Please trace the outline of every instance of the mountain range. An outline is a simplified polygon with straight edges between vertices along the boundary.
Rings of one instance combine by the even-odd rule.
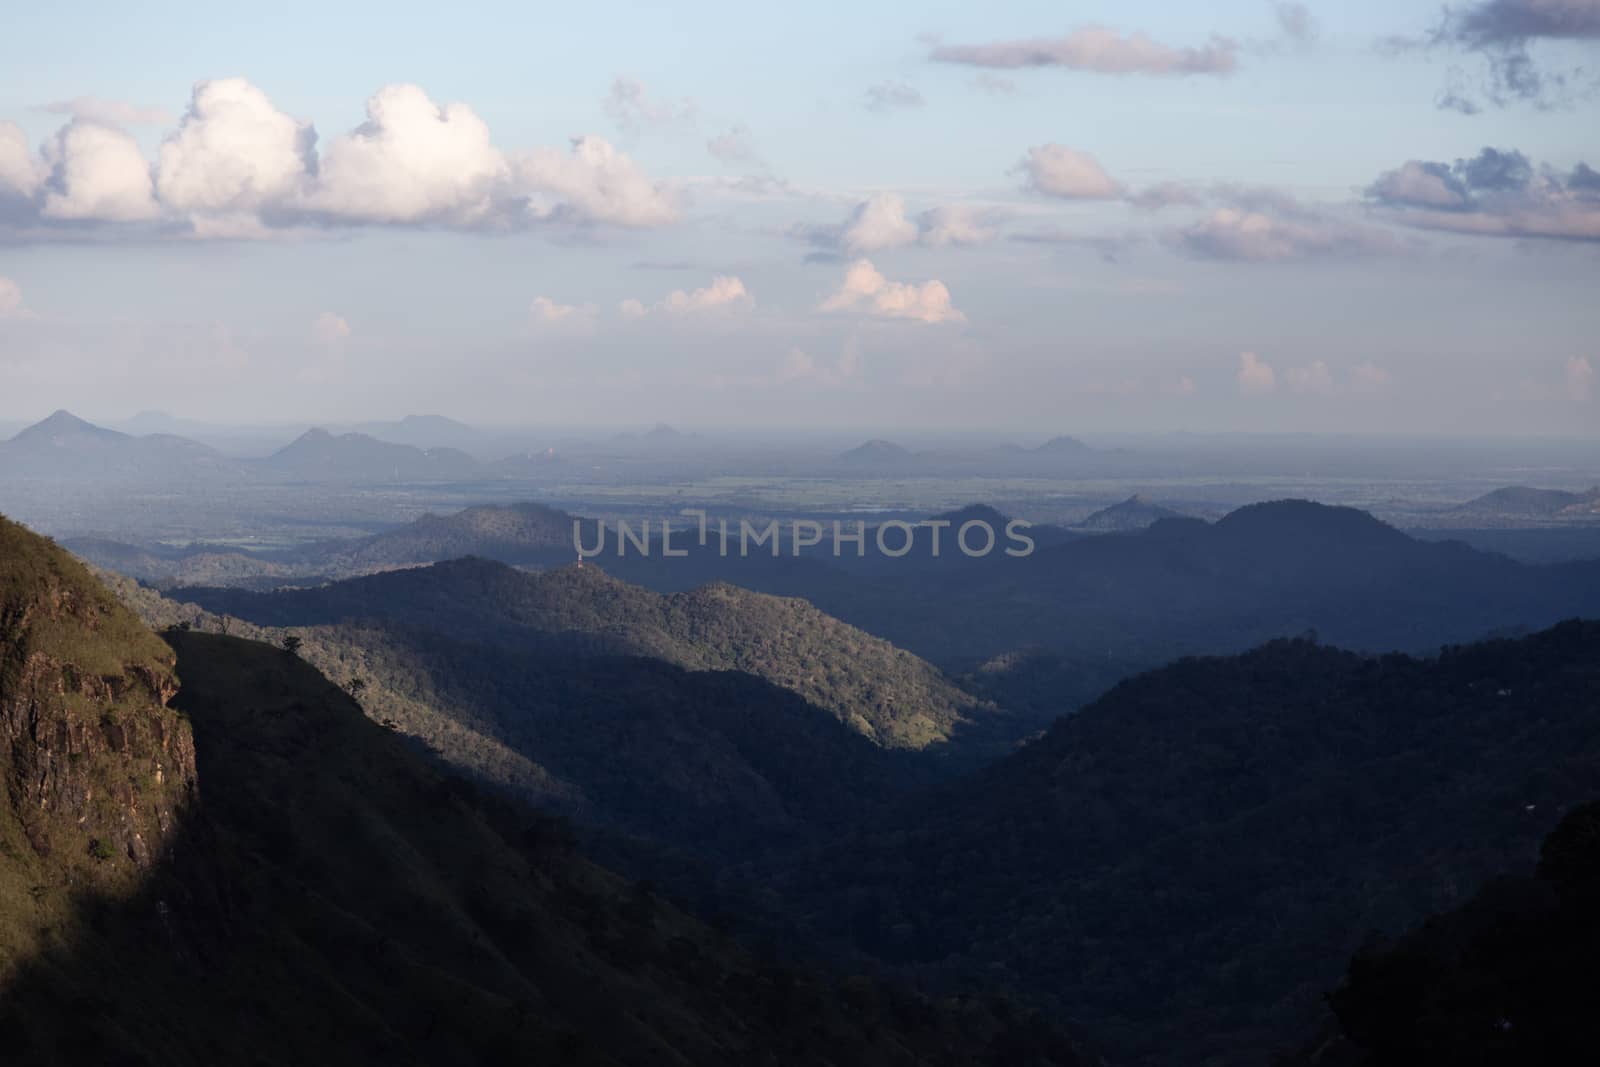
[[[90,482],[114,480],[135,482],[171,478],[175,472],[193,479],[211,480],[234,473],[234,463],[208,447],[182,437],[166,434],[135,436],[95,426],[62,410],[24,429],[0,444],[0,479],[42,481],[75,479]]]
[[[1079,642],[1021,648],[954,677],[807,604],[720,585],[668,595],[622,583],[593,563],[534,574],[469,558],[274,594],[184,589],[189,606],[126,583],[120,591],[152,621],[191,628],[171,635],[184,688],[230,706],[278,676],[271,664],[318,669],[355,696],[288,686],[271,717],[290,734],[247,741],[299,776],[304,752],[285,738],[318,736],[296,717],[333,700],[415,760],[417,746],[516,805],[532,803],[578,820],[578,839],[613,867],[654,880],[690,909],[726,914],[735,931],[851,968],[871,967],[945,995],[1005,987],[1054,1018],[1071,1019],[1116,1062],[1145,1065],[1264,1062],[1318,1030],[1345,1026],[1323,1003],[1373,929],[1398,935],[1498,873],[1524,867],[1542,835],[1593,795],[1600,754],[1600,623],[1566,622],[1530,636],[1447,647],[1426,657],[1336,650],[1309,636],[1277,639],[1242,654],[1185,659],[1126,680]],[[1260,629],[1330,621],[1379,643],[1396,633],[1414,640],[1557,608],[1553,586],[1579,590],[1585,570],[1527,568],[1462,547],[1421,543],[1358,512],[1292,502],[1244,509],[1217,523],[1165,519],[1144,532],[1067,540],[1037,556],[1095,550],[1098,574],[1123,581],[1136,565],[1238,588],[1248,623],[1214,633],[1204,612],[1152,637],[1227,644]],[[205,661],[185,664],[185,648],[259,649],[207,682]],[[304,665],[281,649],[191,632],[226,628],[247,638],[296,639]],[[291,784],[252,764],[236,778],[292,793]],[[205,771],[204,716],[179,697],[194,726]],[[967,623],[969,636],[999,628],[998,612]],[[1475,609],[1449,591],[1454,580],[1481,594]],[[1417,583],[1401,597],[1381,595],[1404,572]],[[365,745],[339,734],[334,743],[373,761]],[[324,840],[293,821],[285,840]],[[226,720],[228,736],[249,738],[248,721]],[[1063,617],[1033,598],[1034,620]],[[974,572],[972,589],[990,586],[996,574]],[[929,585],[961,590],[957,573]],[[358,774],[352,788],[384,795]]]
[[[1065,1016],[1085,1020],[1116,1061],[1141,1064],[1262,1063],[1317,1025],[1344,963],[1373,929],[1398,934],[1487,878],[1522,866],[1562,815],[1595,796],[1600,756],[1600,624],[1571,622],[1530,637],[1448,649],[1436,658],[1367,657],[1301,640],[1278,641],[1237,657],[1189,659],[1129,680],[1017,752],[967,777],[913,796],[848,838],[779,861],[761,877],[812,925],[808,937],[843,936],[870,955],[958,985],[984,976],[1040,998]]]
[[[1077,1064],[1084,1061],[1065,1037],[1034,1015],[991,998],[932,1001],[872,978],[844,978],[747,949],[675,907],[648,886],[628,882],[586,860],[560,822],[491,798],[376,722],[292,651],[217,634],[174,631],[161,642],[60,549],[0,519],[0,904],[0,1025],[8,1063],[413,1063],[556,1062],[582,1064],[691,1063]]]

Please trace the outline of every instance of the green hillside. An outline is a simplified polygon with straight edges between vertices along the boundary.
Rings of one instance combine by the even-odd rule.
[[[169,638],[182,684],[173,702],[191,724],[197,788],[187,804],[172,810],[160,850],[118,879],[86,880],[79,871],[123,862],[115,856],[53,866],[44,861],[78,839],[53,823],[40,843],[7,841],[0,860],[5,885],[36,877],[26,901],[6,900],[7,930],[32,924],[31,941],[11,940],[0,1007],[0,1037],[8,1064],[420,1063],[725,1064],[1072,1064],[1081,1062],[1065,1040],[1035,1018],[981,998],[932,1002],[865,978],[837,980],[748,951],[677,910],[648,887],[629,883],[584,860],[561,824],[489,798],[362,714],[351,698],[286,650],[222,635],[174,631]],[[28,652],[19,672],[14,650],[5,659],[7,724],[19,703],[14,680],[48,656],[64,678],[155,670],[159,691],[170,694],[172,655],[54,547],[9,525],[0,567],[9,648]],[[124,708],[111,688],[68,707],[68,716]],[[104,810],[133,819],[151,803],[143,795],[111,794]],[[8,829],[25,816],[12,774],[2,808]],[[102,752],[77,766],[85,781],[114,760]]]

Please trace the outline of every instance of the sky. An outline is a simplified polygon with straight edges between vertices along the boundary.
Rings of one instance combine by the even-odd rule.
[[[1600,0],[1473,0],[1469,2],[965,3],[328,5],[286,1],[220,17],[214,4],[37,5],[5,15],[0,82],[0,420],[36,419],[59,407],[109,422],[149,409],[213,421],[353,420],[431,411],[479,423],[1000,429],[1033,431],[1206,430],[1600,436]]]

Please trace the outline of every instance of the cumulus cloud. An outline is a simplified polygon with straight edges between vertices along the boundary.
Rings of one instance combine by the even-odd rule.
[[[24,302],[21,287],[13,280],[4,276],[0,276],[0,320],[22,318],[28,314]]]
[[[708,286],[692,290],[676,290],[651,307],[637,299],[629,298],[619,303],[619,311],[625,319],[635,319],[654,313],[676,316],[700,316],[725,313],[752,308],[755,302],[742,280],[735,276],[717,275]]]
[[[1564,176],[1547,167],[1537,168],[1521,152],[1485,147],[1477,156],[1449,163],[1411,160],[1379,176],[1365,191],[1368,201],[1386,210],[1391,220],[1417,227],[1477,235],[1586,241],[1600,240],[1600,175],[1583,162]]]
[[[1542,67],[1531,54],[1529,45],[1539,41],[1600,41],[1600,0],[1481,0],[1458,6],[1446,6],[1439,21],[1423,43],[1481,55],[1489,68],[1481,93],[1490,102],[1499,107],[1518,100],[1545,107],[1560,101],[1580,72],[1556,72]],[[1475,99],[1458,88],[1441,94],[1440,106],[1470,114],[1480,110]]]
[[[651,99],[640,81],[632,77],[617,76],[613,81],[604,103],[606,113],[620,129],[631,134],[637,134],[651,128],[679,124],[693,125],[695,121],[697,108],[691,99],[676,102]]]
[[[879,192],[857,207],[845,225],[840,242],[845,250],[852,253],[871,252],[899,247],[915,242],[919,234],[918,227],[906,218],[904,201],[896,194]]]
[[[568,327],[591,325],[598,311],[593,304],[578,305],[563,304],[543,296],[538,296],[531,302],[529,314],[531,322],[538,326],[555,326]]]
[[[1198,220],[1169,232],[1168,239],[1178,250],[1198,258],[1241,261],[1274,262],[1322,257],[1385,254],[1401,251],[1403,246],[1387,231],[1331,211],[1310,207],[1283,193],[1268,189],[1219,186],[1211,194],[1223,203]]]
[[[60,130],[35,159],[16,125],[0,122],[0,224],[27,225],[47,234],[51,225],[160,223],[163,233],[242,237],[313,224],[331,227],[393,225],[507,229],[547,224],[602,224],[633,227],[664,225],[677,217],[676,205],[664,184],[652,181],[634,161],[598,136],[575,137],[567,151],[547,147],[510,155],[494,145],[485,122],[465,103],[436,104],[416,85],[388,85],[369,98],[365,123],[331,141],[318,157],[313,125],[280,112],[262,91],[241,78],[198,82],[184,118],[162,143],[154,167],[122,129],[77,117]]]
[[[485,220],[495,209],[496,197],[511,173],[505,157],[492,145],[487,125],[468,105],[455,103],[438,106],[416,85],[391,85],[380,90],[367,102],[367,121],[349,133],[333,140],[322,155],[316,187],[308,202],[315,210],[337,218],[379,223],[416,223],[433,221],[472,224]]]
[[[1192,75],[1229,75],[1236,69],[1238,45],[1232,40],[1215,35],[1202,47],[1172,47],[1155,41],[1141,33],[1125,35],[1104,27],[1091,26],[1077,29],[1063,37],[1013,40],[973,45],[939,45],[932,49],[931,58],[937,61],[1000,69],[1055,67],[1106,74]]]
[[[277,110],[262,91],[239,77],[197,83],[188,110],[177,130],[165,139],[158,153],[156,191],[167,209],[204,218],[233,217],[253,218],[259,213],[293,203],[300,197],[314,167],[315,129]]]
[[[1116,199],[1124,194],[1123,186],[1109,176],[1094,157],[1083,151],[1052,143],[1031,147],[1027,155],[1017,166],[1029,188],[1038,193],[1068,199]]]
[[[41,213],[47,219],[131,222],[153,219],[159,214],[149,165],[132,136],[121,130],[75,118],[47,143],[44,158],[49,173]]]
[[[155,107],[143,107],[120,101],[91,96],[80,96],[69,100],[57,101],[44,105],[39,109],[47,113],[67,116],[107,125],[125,126],[130,125],[144,125],[161,126],[172,122],[172,116],[166,109]]]
[[[26,138],[19,126],[9,121],[0,121],[0,207],[6,198],[31,199],[43,178],[43,168],[34,158]]]
[[[859,259],[850,265],[841,287],[821,304],[819,310],[826,312],[860,312],[880,317],[907,319],[933,324],[965,321],[965,316],[953,306],[949,291],[941,281],[931,280],[920,284],[891,282],[866,259]]]
[[[881,112],[919,108],[925,103],[922,94],[913,87],[904,83],[891,81],[876,84],[869,87],[864,94],[863,106],[872,111]]]
[[[954,204],[932,208],[918,216],[919,241],[923,244],[936,247],[985,243],[996,235],[989,223],[993,213],[974,208],[968,205]]]
[[[959,204],[935,206],[910,219],[903,198],[894,193],[880,192],[859,203],[846,219],[836,224],[801,224],[791,228],[790,235],[807,241],[818,250],[811,258],[830,262],[846,254],[854,256],[918,244],[933,247],[974,244],[990,240],[994,235],[989,225],[995,216],[995,212]]]
[[[1575,401],[1585,403],[1590,399],[1596,373],[1590,361],[1584,357],[1573,357],[1568,360],[1566,366],[1566,394]]]
[[[593,135],[573,139],[569,153],[562,153],[552,149],[535,149],[520,161],[516,173],[536,197],[529,205],[536,218],[602,223],[640,228],[664,225],[677,219],[678,211],[666,187],[650,178],[637,163],[603,139]]]
[[[1325,362],[1318,360],[1305,367],[1291,368],[1284,374],[1289,386],[1294,392],[1324,394],[1332,392],[1334,385],[1332,373]]]
[[[1263,361],[1254,352],[1242,352],[1240,356],[1236,378],[1239,391],[1246,395],[1262,395],[1273,392],[1276,387],[1276,373],[1272,367]]]

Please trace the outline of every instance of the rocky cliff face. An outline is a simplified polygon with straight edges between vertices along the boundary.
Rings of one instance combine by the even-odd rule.
[[[161,855],[195,789],[195,750],[188,722],[168,704],[178,688],[172,651],[108,594],[83,567],[54,544],[0,518],[0,793],[0,885],[25,882],[35,902],[51,890],[108,889],[132,882]]]

